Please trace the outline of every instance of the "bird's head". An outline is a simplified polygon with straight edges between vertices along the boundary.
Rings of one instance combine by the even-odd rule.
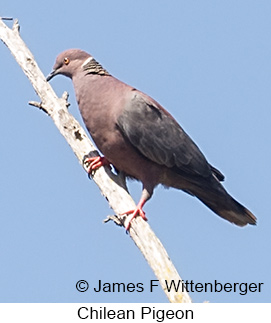
[[[59,74],[72,78],[75,73],[84,65],[84,63],[93,58],[92,57],[92,56],[85,52],[81,50],[77,49],[70,49],[63,52],[57,56],[56,61],[53,67],[53,71],[47,76],[46,80],[49,81],[55,76]]]

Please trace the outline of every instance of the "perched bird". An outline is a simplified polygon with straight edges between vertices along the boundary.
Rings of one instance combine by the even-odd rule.
[[[217,214],[223,218],[239,226],[243,226],[247,224],[256,224],[256,218],[251,212],[230,196],[220,183],[224,178],[221,172],[208,163],[202,152],[171,115],[157,102],[149,96],[126,84],[111,75],[89,54],[79,49],[71,49],[61,53],[57,58],[51,74],[47,77],[48,81],[56,75],[61,74],[72,79],[80,111],[86,126],[95,143],[104,156],[90,159],[90,171],[106,164],[111,164],[118,170],[122,172],[128,177],[136,179],[142,182],[143,186],[141,198],[135,210],[126,212],[132,215],[131,219],[139,215],[146,219],[145,214],[142,209],[146,201],[150,199],[156,186],[160,184],[182,190],[196,197]],[[126,230],[130,228],[130,222]]]

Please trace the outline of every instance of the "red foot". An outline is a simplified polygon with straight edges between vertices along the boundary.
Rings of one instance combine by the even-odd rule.
[[[110,166],[110,164],[108,160],[104,157],[98,156],[97,157],[93,157],[87,158],[84,160],[84,164],[90,164],[87,167],[87,171],[89,175],[91,175],[93,171],[97,169],[102,166]]]
[[[142,208],[146,201],[143,199],[141,199],[136,208],[136,209],[128,211],[122,214],[132,214],[132,216],[129,221],[127,226],[126,227],[126,231],[128,231],[130,229],[131,223],[132,220],[139,215],[140,216],[144,219],[143,220],[147,221],[147,219],[145,215],[145,213],[142,209]]]

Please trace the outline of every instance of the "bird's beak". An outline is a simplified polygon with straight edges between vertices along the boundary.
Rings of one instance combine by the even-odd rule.
[[[47,83],[48,82],[56,75],[57,75],[57,70],[53,70],[46,78]]]

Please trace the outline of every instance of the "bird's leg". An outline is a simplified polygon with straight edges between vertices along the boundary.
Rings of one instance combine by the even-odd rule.
[[[142,197],[139,202],[135,209],[128,211],[122,214],[132,214],[131,218],[130,218],[128,223],[126,227],[126,231],[128,231],[130,229],[131,223],[132,220],[139,215],[143,218],[143,220],[147,221],[147,219],[145,215],[145,213],[142,208],[146,202],[146,200]]]
[[[92,175],[92,172],[102,166],[110,166],[110,162],[104,157],[98,156],[94,157],[88,157],[84,159],[83,163],[87,165],[87,171],[89,175]]]
[[[145,213],[142,209],[147,200],[151,197],[153,189],[154,188],[150,188],[149,190],[144,187],[143,189],[141,198],[135,209],[128,211],[122,214],[122,215],[127,214],[131,214],[131,218],[130,218],[128,223],[126,227],[126,231],[128,231],[130,229],[131,223],[132,220],[139,215],[140,216],[144,219],[143,220],[147,221],[147,219],[145,215]]]

